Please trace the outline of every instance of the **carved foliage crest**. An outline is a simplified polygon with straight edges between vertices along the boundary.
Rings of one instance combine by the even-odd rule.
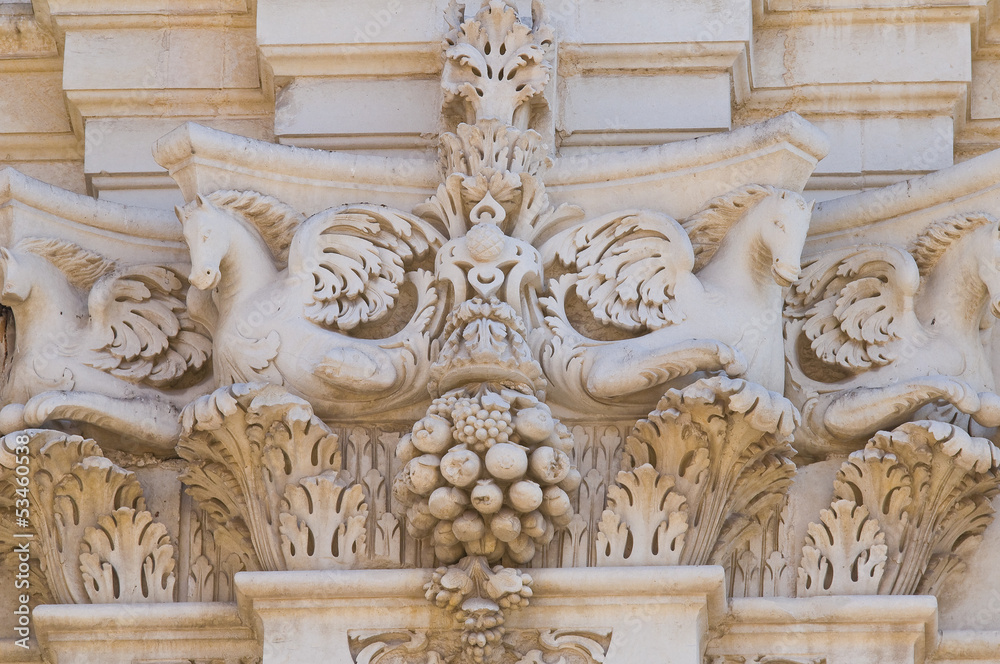
[[[362,490],[342,471],[338,437],[314,415],[308,403],[273,385],[238,384],[218,390],[192,403],[182,414],[184,433],[177,451],[190,463],[182,478],[190,493],[218,524],[243,542],[245,556],[256,558],[263,570],[344,568],[356,565],[364,544],[367,509]]]
[[[810,524],[799,570],[799,594],[935,594],[950,575],[965,569],[965,558],[978,547],[983,531],[994,520],[990,499],[1000,491],[1000,451],[987,439],[973,437],[952,424],[924,421],[904,424],[891,432],[878,432],[863,450],[852,453],[836,475],[833,505],[821,514],[821,524]]]
[[[790,440],[799,415],[785,398],[747,381],[718,377],[703,379],[682,390],[670,389],[647,419],[638,421],[626,444],[624,466],[608,495],[608,507],[601,520],[597,559],[603,564],[706,564],[726,561],[731,553],[769,513],[783,505],[795,471]]]

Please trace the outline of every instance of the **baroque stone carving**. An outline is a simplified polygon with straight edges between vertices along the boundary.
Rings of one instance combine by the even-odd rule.
[[[177,210],[192,257],[191,284],[204,293],[191,298],[192,315],[205,322],[213,334],[215,380],[221,385],[264,381],[284,386],[310,401],[325,416],[349,414],[350,406],[388,409],[412,401],[427,365],[429,309],[437,298],[426,272],[405,270],[444,242],[437,230],[413,215],[377,206],[350,206],[329,210],[304,220],[298,213],[273,198],[250,192],[218,191]],[[394,309],[401,289],[410,282],[417,292],[414,314],[400,331],[386,339],[372,340],[351,337],[343,333],[364,324],[381,322]]]
[[[198,390],[212,349],[203,329],[188,316],[184,301],[188,283],[176,268],[157,265],[120,266],[108,258],[67,241],[44,238],[25,238],[12,248],[0,248],[0,268],[3,280],[0,302],[12,311],[18,340],[11,353],[9,375],[0,388],[0,397],[5,405],[0,413],[0,429],[5,433],[42,425],[52,420],[71,420],[115,435],[106,437],[125,449],[171,452],[179,432],[177,418],[180,409]]]
[[[451,579],[498,564],[523,565],[535,559],[595,562],[593,546],[612,463],[581,477],[573,434],[552,415],[551,404],[572,412],[618,404],[632,412],[675,378],[723,371],[748,377],[732,385],[711,377],[685,389],[688,400],[712,392],[725,418],[754,420],[760,428],[740,443],[762,451],[744,459],[714,438],[700,478],[655,465],[621,478],[609,502],[629,539],[642,532],[637,515],[624,510],[625,486],[652,505],[672,474],[693,488],[671,492],[671,511],[683,504],[712,515],[690,520],[687,548],[677,521],[677,552],[685,561],[734,560],[750,535],[773,529],[790,473],[787,427],[796,415],[779,395],[783,382],[779,336],[781,289],[796,277],[811,210],[800,195],[771,186],[747,185],[714,199],[682,224],[662,213],[634,209],[587,219],[583,209],[550,203],[543,178],[552,161],[539,127],[550,66],[551,33],[538,16],[527,26],[509,4],[493,0],[467,21],[455,23],[445,42],[445,114],[455,122],[440,138],[441,185],[412,213],[373,205],[345,205],[305,216],[274,198],[249,191],[215,191],[177,209],[191,253],[190,315],[212,332],[217,392],[187,408],[181,453],[194,464],[185,477],[193,495],[246,555],[249,568],[284,569],[358,564],[373,548],[363,539],[382,529],[363,516],[360,492],[328,530],[304,522],[303,510],[348,491],[338,463],[281,484],[264,487],[254,464],[268,463],[244,420],[251,415],[255,381],[282,386],[328,420],[391,412],[433,398],[427,412],[397,445],[389,531],[403,522],[410,537],[431,543],[437,562],[453,565]],[[344,559],[343,548],[325,563],[301,559],[303,546],[326,552],[339,537],[347,537],[360,557]],[[702,509],[709,477],[729,477],[729,502]],[[252,453],[244,465],[225,460],[212,438],[224,431],[220,440]],[[748,488],[757,464],[772,464],[769,490]],[[732,453],[748,467],[745,478],[727,475]],[[246,505],[227,495],[209,506],[209,498],[237,485]],[[575,325],[597,325],[599,339],[586,337]],[[725,527],[733,542],[724,551],[715,546]],[[753,513],[738,525],[728,519],[744,508]],[[465,600],[498,602],[479,590]],[[485,622],[502,619],[504,607],[496,605]],[[742,392],[760,396],[768,405],[754,406]],[[574,500],[590,511],[574,518]]]
[[[214,539],[230,543],[243,558],[247,570],[337,569],[358,566],[365,560],[367,506],[362,488],[341,471],[341,454],[337,436],[315,416],[309,404],[276,385],[240,384],[222,388],[193,402],[182,412],[183,434],[177,450],[190,464],[181,477],[191,495],[215,522]]]
[[[891,432],[878,432],[863,450],[852,453],[836,475],[832,506],[820,514],[820,523],[810,524],[798,573],[799,596],[835,594],[933,594],[939,591],[949,576],[964,569],[966,557],[978,547],[983,532],[994,519],[990,499],[1000,492],[1000,450],[987,439],[972,437],[956,426],[940,422],[924,421],[904,424]]]
[[[804,452],[816,455],[857,450],[874,432],[924,418],[951,422],[970,429],[972,433],[1000,424],[1000,403],[980,331],[1000,312],[1000,235],[997,219],[983,213],[953,216],[928,226],[907,250],[891,245],[855,245],[826,252],[809,261],[800,279],[788,293],[785,315],[790,394],[803,413],[803,427],[796,440]]]
[[[554,338],[544,353],[546,371],[569,403],[593,400],[617,404],[609,399],[632,396],[697,371],[724,370],[731,375],[742,375],[774,391],[782,391],[780,328],[781,290],[799,276],[799,258],[807,232],[811,209],[799,195],[771,187],[749,186],[718,197],[682,224],[665,215],[647,211],[627,211],[598,218],[558,234],[543,247],[543,255],[571,271],[551,286],[552,296],[543,301]],[[630,332],[647,332],[634,340],[602,341],[586,337],[573,329],[566,312],[571,296],[583,300],[599,323]]]
[[[412,537],[431,538],[438,560],[453,563],[465,555],[482,556],[494,562],[503,558],[519,565],[533,560],[537,545],[544,546],[552,540],[556,528],[566,527],[574,514],[568,493],[575,492],[581,480],[567,453],[573,450],[572,436],[564,425],[553,419],[549,408],[534,397],[515,390],[494,390],[484,386],[474,392],[464,389],[452,391],[435,400],[425,417],[415,424],[411,433],[401,439],[396,455],[406,464],[395,480],[393,491],[398,500],[408,505],[407,526]]]
[[[26,430],[3,437],[0,480],[5,503],[25,497],[30,516],[26,518],[33,536],[28,542],[52,599],[58,603],[77,604],[174,602],[176,549],[164,525],[158,522],[146,508],[143,492],[134,474],[112,463],[94,441],[52,430]],[[5,553],[24,543],[5,530],[1,535]],[[19,483],[13,470],[18,466],[34,467],[30,482]]]
[[[610,489],[597,540],[599,565],[671,565],[728,564],[734,549],[767,523],[774,509],[783,505],[795,471],[790,443],[799,415],[787,399],[747,380],[718,377],[700,380],[683,389],[670,389],[647,419],[639,421],[626,443],[624,468]]]
[[[530,121],[530,102],[537,101],[550,79],[551,66],[547,59],[547,53],[555,41],[552,29],[541,21],[538,15],[533,16],[533,27],[522,23],[516,10],[500,0],[489,0],[472,20],[462,22],[457,3],[446,16],[453,27],[445,39],[445,64],[441,82],[447,96],[445,108],[457,106],[464,112],[459,114],[460,121],[472,125],[484,119],[496,119],[504,125],[526,129]]]
[[[548,629],[544,630],[517,630],[506,635],[507,660],[516,664],[592,664],[605,662],[611,636],[611,632]],[[407,631],[375,633],[355,632],[350,636],[352,652],[355,664],[443,664],[455,661],[461,646],[456,639],[446,634],[426,631],[406,630]]]

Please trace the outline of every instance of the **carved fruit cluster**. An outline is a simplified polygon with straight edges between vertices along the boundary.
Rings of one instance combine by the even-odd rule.
[[[396,454],[405,465],[395,479],[393,489],[395,497],[407,505],[408,532],[417,539],[430,538],[440,561],[453,562],[466,555],[483,556],[494,562],[505,555],[519,564],[532,560],[537,545],[545,545],[552,540],[556,529],[567,526],[573,514],[570,494],[578,488],[581,478],[571,459],[573,440],[567,428],[552,417],[551,410],[532,395],[509,389],[483,387],[474,391],[463,387],[435,399],[427,413],[400,442]]]

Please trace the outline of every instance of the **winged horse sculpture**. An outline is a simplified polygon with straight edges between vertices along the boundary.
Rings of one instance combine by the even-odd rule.
[[[12,310],[15,327],[15,344],[9,360],[9,373],[0,388],[0,429],[4,434],[52,420],[70,420],[84,426],[95,426],[118,434],[124,438],[101,437],[111,447],[122,447],[131,451],[171,452],[179,434],[179,409],[202,391],[212,345],[204,330],[187,315],[185,303],[186,279],[177,268],[154,265],[120,266],[105,257],[67,241],[43,238],[26,238],[11,249],[0,249],[1,303]]]
[[[682,225],[665,214],[647,211],[628,211],[606,215],[561,233],[547,243],[542,254],[568,273],[550,283],[551,298],[543,300],[552,337],[543,353],[546,375],[573,401],[587,399],[609,404],[635,396],[644,405],[662,395],[664,383],[696,372],[724,370],[731,375],[741,375],[781,394],[783,388],[781,325],[782,290],[796,280],[812,209],[799,194],[768,186],[750,185],[714,199]],[[592,328],[610,338],[590,338],[572,327],[565,312],[575,298],[589,310],[598,324]],[[656,394],[643,394],[654,387]]]
[[[788,293],[785,313],[789,380],[800,388],[791,393],[803,413],[803,425],[796,437],[796,447],[816,456],[858,450],[877,430],[893,428],[911,419],[943,420],[966,426],[1000,426],[1000,401],[984,343],[994,317],[1000,315],[1000,233],[997,220],[985,213],[957,215],[934,223],[918,236],[909,249],[883,244],[857,245],[825,252],[809,260],[800,279]]]
[[[426,395],[426,382],[416,381],[416,372],[425,370],[430,345],[429,332],[436,296],[429,271],[411,268],[432,256],[445,240],[431,224],[407,213],[376,205],[351,205],[320,212],[307,219],[277,199],[253,192],[221,191],[204,196],[177,210],[191,254],[190,282],[196,289],[188,296],[192,314],[212,331],[214,372],[219,385],[260,381],[282,385],[311,402],[321,417],[384,409],[390,393],[395,406]],[[377,324],[391,325],[408,283],[413,287],[410,316],[393,335],[364,338],[360,332]]]

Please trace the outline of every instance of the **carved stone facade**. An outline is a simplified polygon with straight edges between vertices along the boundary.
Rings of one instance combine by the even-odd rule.
[[[0,2],[0,77],[13,81],[0,105],[0,156],[15,167],[0,171],[0,568],[0,663],[449,664],[1000,662],[1000,529],[992,523],[1000,489],[1000,341],[993,328],[1000,311],[1000,156],[988,117],[995,92],[990,7],[717,2],[473,1],[115,3]],[[66,122],[44,123],[53,106],[52,72],[61,72]],[[955,43],[976,54],[970,66]]]

